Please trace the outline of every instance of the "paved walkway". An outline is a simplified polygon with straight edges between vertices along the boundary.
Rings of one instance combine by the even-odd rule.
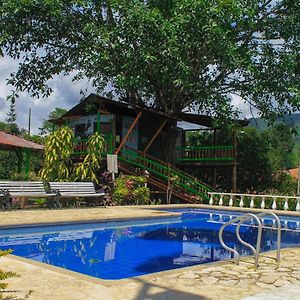
[[[214,263],[157,273],[125,280],[107,281],[90,277],[66,270],[11,256],[1,258],[0,263],[1,269],[17,271],[22,277],[9,279],[9,288],[15,292],[10,293],[18,299],[25,299],[28,294],[28,299],[37,300],[80,300],[84,299],[99,300],[173,300],[240,299],[255,300],[300,299],[300,248],[282,249],[282,261],[278,267],[273,259],[267,258],[266,255],[274,257],[274,253],[263,254],[260,260],[260,267],[255,271],[252,257],[243,258],[239,266],[230,261]],[[142,217],[164,215],[164,213],[133,207],[112,207],[81,210],[48,211],[37,213],[33,211],[28,212],[24,211],[8,213],[0,213],[0,221],[2,226],[4,220],[5,224],[14,224],[9,215],[15,221],[20,220],[20,216],[24,216],[24,222],[31,222],[34,216],[36,222],[45,219],[52,222],[56,221],[83,220],[97,218],[101,215],[105,219],[136,216],[134,217]]]
[[[0,226],[18,226],[42,224],[47,224],[51,223],[54,224],[61,223],[80,222],[103,221],[127,219],[137,218],[141,219],[146,218],[162,217],[164,216],[179,215],[176,213],[172,213],[156,210],[154,210],[156,206],[148,206],[147,209],[141,209],[141,207],[133,206],[112,206],[110,207],[85,208],[81,209],[80,208],[72,209],[61,209],[63,210],[53,209],[19,210],[13,211],[0,211]]]

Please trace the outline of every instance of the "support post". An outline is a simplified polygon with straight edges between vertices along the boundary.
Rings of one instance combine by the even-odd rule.
[[[142,112],[139,112],[131,125],[122,141],[121,142],[118,148],[115,152],[116,155],[118,155],[118,154],[124,145],[128,138],[130,134],[134,128],[142,114]]]
[[[215,159],[216,155],[216,148],[215,150],[216,144],[216,129],[214,129],[213,132],[213,156]],[[217,182],[217,170],[215,165],[213,168],[213,187],[216,188]]]
[[[100,112],[98,109],[97,116],[97,133],[101,134],[100,133]]]
[[[29,108],[29,112],[28,123],[28,134],[30,137],[31,131],[31,108]]]
[[[18,169],[17,167],[18,171],[17,169],[18,174],[18,178],[21,179],[23,170],[23,153],[21,149],[22,148],[19,148],[15,150],[18,160]]]
[[[297,196],[300,196],[300,159],[299,157],[298,168],[298,174],[297,189]]]
[[[237,129],[235,126],[233,130],[234,148],[234,160],[233,169],[232,184],[233,182],[232,188],[232,192],[235,193],[237,192]]]
[[[26,180],[29,180],[30,163],[31,157],[31,150],[30,148],[26,148],[25,153],[26,157],[25,166],[25,172]]]
[[[111,153],[114,153],[116,142],[116,117],[114,114],[112,120],[111,125],[111,129],[112,133],[111,138]]]
[[[146,146],[143,152],[146,153],[153,143],[163,128],[168,121],[169,120],[165,119],[156,132],[149,142]]]

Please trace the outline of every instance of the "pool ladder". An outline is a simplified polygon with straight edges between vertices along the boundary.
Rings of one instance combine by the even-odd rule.
[[[240,258],[241,255],[233,248],[228,247],[224,242],[223,237],[223,232],[226,227],[234,223],[237,223],[236,231],[236,235],[239,242],[245,246],[251,249],[251,250],[255,256],[254,264],[257,269],[260,251],[262,232],[262,223],[260,219],[266,215],[270,215],[274,217],[276,221],[277,229],[277,249],[276,260],[278,265],[280,262],[281,237],[281,223],[279,217],[275,214],[271,212],[263,212],[258,214],[249,213],[242,215],[230,220],[221,226],[219,233],[219,240],[222,246],[227,250],[235,254],[237,258],[237,264],[239,264]],[[258,231],[256,243],[256,249],[250,244],[244,241],[240,236],[240,226],[247,221],[250,221],[254,219],[257,223],[258,227]]]

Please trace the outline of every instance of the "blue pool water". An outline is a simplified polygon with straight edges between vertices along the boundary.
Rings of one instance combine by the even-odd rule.
[[[115,222],[60,226],[35,227],[0,230],[0,249],[13,249],[15,255],[104,279],[121,279],[155,272],[183,267],[231,258],[232,254],[222,248],[218,239],[218,231],[224,221],[239,214],[238,213],[219,211],[191,209],[180,210],[182,216],[162,219],[151,219],[140,221]],[[300,218],[286,217],[281,217],[284,228],[282,232],[282,248],[300,246]],[[238,243],[235,236],[235,226],[231,225],[224,231],[224,240],[226,244],[237,249],[243,255],[249,255],[250,251]],[[267,227],[263,229],[262,251],[268,251],[276,248],[276,230]],[[253,226],[241,226],[241,237],[255,245],[257,227]],[[272,225],[272,220],[267,218],[263,221],[266,226]]]

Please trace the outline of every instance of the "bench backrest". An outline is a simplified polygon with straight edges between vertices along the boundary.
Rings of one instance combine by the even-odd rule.
[[[38,194],[45,193],[45,189],[44,184],[42,181],[0,181],[0,190],[8,190],[9,193],[29,193],[33,194],[37,193]]]
[[[49,183],[51,191],[52,190],[57,190],[59,191],[61,195],[72,194],[94,194],[96,193],[95,188],[93,182],[51,182]]]

